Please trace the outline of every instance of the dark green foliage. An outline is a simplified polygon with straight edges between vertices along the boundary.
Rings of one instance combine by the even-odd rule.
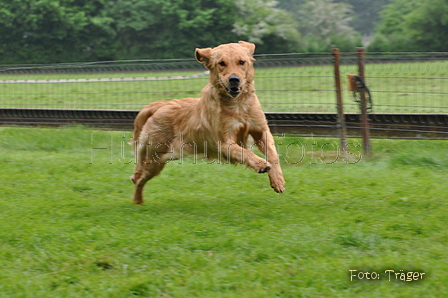
[[[368,51],[446,51],[448,44],[446,37],[448,30],[448,0],[432,0],[424,1],[393,0],[389,5],[389,0],[374,1],[358,0],[283,0],[278,3],[266,0],[193,0],[189,1],[173,0],[91,0],[0,0],[0,64],[50,63],[67,62],[192,57],[195,47],[210,47],[223,43],[247,40],[257,44],[257,53],[314,52],[326,52],[337,46],[343,51],[353,51],[355,46],[361,46],[361,36],[371,35],[375,27],[377,31]],[[378,15],[382,9],[380,22]]]
[[[113,48],[110,41],[114,34],[110,26],[112,19],[104,14],[105,0],[84,1],[70,0],[61,0],[57,1],[47,0],[36,1],[32,0],[9,1],[3,0],[0,3],[0,62],[5,63],[48,63],[72,61],[111,59]]]
[[[206,47],[228,42],[236,42],[232,29],[232,25],[235,19],[235,3],[231,1],[219,0],[215,1],[209,0],[195,0],[189,1],[171,0],[167,1],[151,0],[134,0],[132,1],[118,1],[109,7],[109,14],[115,20],[114,27],[117,34],[116,43],[123,46],[118,49],[117,55],[119,59],[156,58],[193,57],[195,47]]]
[[[17,63],[49,63],[83,61],[138,59],[145,58],[179,58],[192,57],[195,47],[207,47],[229,42],[235,42],[239,39],[249,39],[251,35],[234,33],[234,25],[241,14],[234,1],[222,0],[195,0],[189,1],[171,0],[167,1],[155,0],[125,0],[109,1],[103,0],[87,1],[65,0],[46,0],[38,1],[24,0],[12,1],[0,0],[0,30],[1,34],[0,47],[0,63],[6,64]],[[269,30],[261,34],[259,43],[265,52],[284,52],[292,49],[284,47],[286,38],[290,39],[287,44],[295,44],[297,41],[290,38],[295,34],[281,34],[284,21],[281,17],[281,23],[269,23]],[[260,10],[252,14],[256,20],[264,20],[270,11]],[[250,21],[243,18],[243,23]],[[268,9],[275,10],[268,5]]]
[[[430,0],[426,1],[408,0],[393,0],[391,4],[387,5],[381,14],[382,20],[379,26],[375,37],[368,49],[370,51],[445,51],[448,47],[448,40],[446,37],[448,33],[448,0]]]
[[[241,40],[247,40],[257,44],[257,53],[273,53],[323,51],[328,51],[334,46],[345,48],[344,44],[355,45],[352,38],[341,41],[342,36],[349,36],[344,33],[328,36],[300,36],[302,26],[295,16],[302,14],[303,6],[292,2],[286,6],[265,0],[194,0],[190,1],[170,0],[118,0],[114,1],[100,0],[89,1],[65,0],[43,0],[39,1],[23,0],[0,0],[0,64],[48,63],[111,60],[170,58],[181,58],[192,57],[195,48],[215,46],[219,44]],[[332,14],[332,20],[345,22],[346,14],[342,10]],[[325,7],[332,5],[330,0],[325,0],[319,8],[325,11],[316,13],[326,18]]]

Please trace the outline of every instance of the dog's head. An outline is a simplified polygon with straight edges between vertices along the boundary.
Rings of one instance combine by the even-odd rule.
[[[210,83],[223,95],[231,99],[235,99],[242,94],[249,91],[253,91],[254,68],[253,68],[255,45],[248,42],[240,41],[237,43],[224,44],[214,48],[196,49],[195,54],[196,59],[205,65],[210,71]]]

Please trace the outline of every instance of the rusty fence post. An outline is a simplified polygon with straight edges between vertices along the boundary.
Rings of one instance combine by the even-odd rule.
[[[366,95],[364,90],[360,90],[361,108],[361,115],[362,125],[361,132],[362,130],[363,148],[363,154],[368,158],[371,154],[370,137],[369,118],[368,120],[367,106]],[[364,56],[364,48],[358,47],[357,49],[356,47],[357,53],[358,75],[361,77],[362,81],[365,81],[365,72],[364,63],[365,65]]]
[[[336,103],[337,113],[337,126],[340,142],[341,149],[345,153],[346,147],[346,129],[345,116],[343,110],[342,90],[341,86],[340,63],[340,50],[335,47],[332,51],[333,57],[335,85],[336,97],[337,105]]]

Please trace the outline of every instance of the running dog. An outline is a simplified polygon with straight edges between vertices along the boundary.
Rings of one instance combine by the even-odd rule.
[[[206,158],[234,164],[244,164],[259,173],[268,173],[270,185],[277,193],[284,193],[285,183],[274,141],[254,88],[254,57],[255,45],[248,42],[240,41],[236,43],[223,44],[214,48],[195,49],[195,58],[209,70],[209,83],[203,88],[201,98],[187,98],[179,100],[161,101],[154,102],[141,109],[134,122],[133,144],[136,155],[136,169],[131,179],[136,186],[133,200],[136,204],[143,204],[143,190],[146,182],[158,175],[169,161],[193,154],[203,154]],[[247,148],[249,135],[253,138],[254,143],[267,158],[263,159]]]

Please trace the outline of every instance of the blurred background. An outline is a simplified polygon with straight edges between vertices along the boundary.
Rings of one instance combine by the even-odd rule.
[[[191,58],[195,47],[208,47],[239,40],[245,40],[256,43],[258,54],[326,52],[336,46],[342,51],[352,51],[357,46],[364,46],[370,52],[446,51],[448,47],[448,0],[373,0],[281,0],[277,1],[265,0],[113,0],[0,0],[0,64],[54,63],[142,59]]]

